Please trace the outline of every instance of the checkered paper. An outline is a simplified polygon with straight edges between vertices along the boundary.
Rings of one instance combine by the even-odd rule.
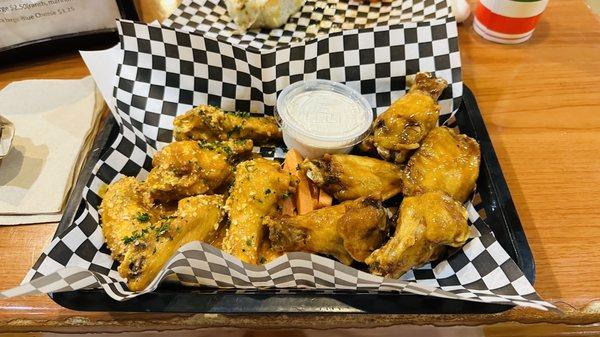
[[[445,0],[402,0],[370,2],[366,1],[330,0],[307,0],[298,12],[291,16],[287,23],[283,27],[276,29],[251,29],[246,32],[242,33],[228,15],[224,0],[185,0],[170,17],[163,22],[164,26],[174,28],[193,33],[199,33],[211,38],[254,50],[263,50],[279,47],[285,47],[292,43],[300,42],[317,36],[340,31],[381,26],[390,26],[410,22],[423,22],[454,17]]]
[[[477,211],[478,205],[468,204],[470,223],[475,234],[466,245],[443,260],[415,268],[398,280],[385,279],[344,265],[325,257],[303,253],[287,254],[263,266],[248,265],[208,244],[193,242],[181,247],[147,289],[139,293],[129,292],[104,242],[98,210],[101,201],[99,190],[123,176],[134,176],[143,180],[150,169],[153,153],[172,140],[172,120],[197,104],[212,104],[228,110],[245,110],[260,114],[271,114],[277,93],[290,83],[303,79],[326,78],[345,83],[362,93],[378,114],[405,92],[406,75],[420,71],[432,71],[452,84],[444,94],[446,104],[443,119],[447,119],[454,107],[458,106],[462,88],[455,21],[449,18],[429,21],[338,32],[267,51],[257,51],[199,34],[124,21],[119,22],[123,55],[117,71],[117,83],[114,90],[117,111],[114,115],[121,131],[96,165],[86,186],[73,224],[53,240],[26,276],[21,286],[2,292],[0,296],[13,296],[100,287],[115,300],[125,300],[154,290],[163,278],[173,275],[183,283],[250,291],[260,291],[265,288],[283,292],[295,289],[306,291],[395,291],[489,303],[526,306],[546,310],[555,307],[541,300],[523,274],[500,245]],[[266,158],[281,159],[285,153],[285,148],[255,147]],[[441,57],[447,61],[435,61]]]

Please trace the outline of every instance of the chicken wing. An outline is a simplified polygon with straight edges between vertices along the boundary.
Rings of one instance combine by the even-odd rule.
[[[383,200],[389,199],[402,191],[402,170],[397,165],[381,160],[368,157],[343,154],[326,154],[322,158],[304,162],[301,166],[306,172],[307,177],[313,181],[317,186],[341,201],[355,199],[368,196],[378,196]]]
[[[375,119],[373,134],[362,142],[359,148],[365,152],[376,152],[386,160],[402,164],[408,157],[411,151],[417,149],[427,133],[437,125],[440,107],[436,102],[439,96],[447,85],[447,81],[435,77],[428,73],[417,73],[413,84],[406,95],[396,101],[384,112]]]
[[[194,141],[182,141],[171,143],[156,154],[153,159],[153,168],[149,173],[146,184],[152,198],[162,201],[178,200],[189,196],[214,193],[223,185],[231,180],[233,174],[232,159],[239,155],[251,153],[253,145],[251,140],[236,140],[230,141],[206,143]]]
[[[443,192],[437,191],[411,197],[405,197],[400,207],[397,225],[394,236],[382,247],[374,251],[365,261],[370,270],[374,274],[392,278],[398,278],[411,268],[436,259],[444,250],[446,246],[457,247],[464,245],[469,235],[469,228],[467,222],[467,211],[462,205]]]
[[[118,270],[121,276],[127,279],[128,290],[137,291],[144,290],[156,276],[176,250],[187,243],[194,241],[210,242],[217,232],[225,214],[224,209],[224,197],[220,195],[200,195],[179,200],[177,211],[170,216],[165,216],[147,221],[144,227],[133,231],[119,238],[125,248],[125,253]]]
[[[159,208],[154,208],[149,204],[147,196],[147,191],[142,183],[131,177],[125,177],[109,185],[103,197],[99,211],[102,221],[102,229],[105,240],[113,258],[118,261],[122,261],[124,255],[128,247],[123,243],[122,238],[128,235],[132,232],[141,230],[149,225],[150,220],[166,214]]]
[[[282,135],[274,118],[269,116],[259,117],[251,117],[249,113],[226,113],[222,110],[218,108],[206,105],[200,105],[187,112],[186,114],[176,117],[174,121],[174,136],[176,140],[200,140],[208,142],[218,140],[223,141],[229,139],[249,139],[253,140],[255,144],[275,143],[281,139]]]
[[[437,190],[445,192],[458,201],[464,202],[475,187],[479,172],[480,158],[479,144],[473,139],[465,135],[457,133],[453,130],[445,127],[437,127],[429,133],[421,146],[409,160],[404,170],[403,179],[403,194],[410,196]]]
[[[224,251],[231,254],[248,263],[257,264],[259,259],[258,252],[263,240],[264,231],[263,218],[277,212],[281,207],[281,203],[293,190],[294,183],[290,173],[282,170],[279,163],[262,158],[257,158],[239,164],[236,169],[235,180],[226,203],[229,216],[230,224],[222,245]]]
[[[265,221],[269,228],[269,237],[274,249],[287,252],[298,251],[304,251],[329,255],[333,256],[348,266],[354,260],[361,262],[377,248],[382,245],[388,231],[388,223],[386,214],[379,200],[371,197],[344,202],[338,205],[322,208],[305,214],[291,217],[267,218]]]

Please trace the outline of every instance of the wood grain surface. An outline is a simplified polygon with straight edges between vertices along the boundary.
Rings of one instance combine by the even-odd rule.
[[[320,316],[304,315],[254,316],[143,314],[74,312],[60,307],[44,296],[0,300],[0,330],[34,330],[75,331],[83,328],[98,331],[165,329],[229,326],[294,328],[359,327],[387,326],[399,324],[480,325],[500,322],[590,324],[600,321],[600,166],[600,21],[590,11],[583,0],[550,1],[531,42],[510,46],[495,44],[484,40],[473,32],[471,20],[458,26],[464,79],[476,96],[523,225],[537,265],[537,276],[535,287],[543,298],[559,306],[564,313],[539,312],[531,310],[515,309],[492,315],[340,315]],[[3,273],[0,283],[1,290],[18,284],[55,232],[56,224],[0,227],[0,263]],[[89,74],[77,53],[71,53],[8,66],[0,66],[0,89],[13,81],[36,78],[78,78]],[[166,5],[147,5],[142,17],[147,21],[153,19],[152,8],[172,8],[174,1],[164,1]]]

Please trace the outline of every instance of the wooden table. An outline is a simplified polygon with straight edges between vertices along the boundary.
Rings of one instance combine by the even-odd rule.
[[[521,309],[490,315],[318,315],[252,316],[97,313],[71,311],[58,306],[46,296],[19,298],[0,301],[0,329],[13,331],[34,330],[71,331],[83,329],[99,331],[192,328],[216,326],[298,328],[369,327],[408,324],[432,324],[437,326],[503,324],[484,328],[488,335],[500,334],[498,329],[524,329],[519,323],[537,323],[526,328],[544,335],[568,333],[582,329],[590,331],[599,327],[573,327],[568,325],[589,325],[600,320],[600,166],[600,23],[582,0],[551,1],[531,41],[521,45],[507,46],[487,42],[475,34],[470,21],[459,26],[464,81],[474,92],[477,98],[537,264],[537,278],[535,287],[543,298],[563,309],[563,314]],[[0,288],[4,289],[18,284],[55,232],[56,224],[0,227],[0,262],[3,272]],[[78,54],[72,53],[0,68],[0,89],[15,80],[39,78],[78,78],[89,74]],[[167,12],[169,8],[144,1],[143,18],[148,21]],[[541,323],[560,324],[548,328]],[[171,6],[174,1],[163,1]]]

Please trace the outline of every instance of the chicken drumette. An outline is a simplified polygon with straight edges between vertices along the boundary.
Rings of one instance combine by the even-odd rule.
[[[322,208],[305,214],[291,217],[269,218],[265,221],[269,228],[269,236],[273,249],[285,252],[302,251],[325,254],[333,256],[348,266],[354,260],[362,262],[374,250],[382,245],[388,231],[388,223],[386,214],[380,200],[370,197],[344,202],[338,205]]]
[[[148,176],[146,184],[152,198],[161,201],[178,200],[185,197],[203,194],[213,194],[222,186],[231,180],[233,175],[232,161],[239,156],[251,153],[253,145],[251,140],[234,140],[229,141],[206,143],[199,141],[179,141],[170,144],[157,153],[153,159],[153,167]]]
[[[365,261],[370,270],[374,274],[392,278],[398,278],[411,268],[436,259],[444,250],[447,246],[458,247],[463,246],[469,236],[469,228],[467,222],[467,211],[462,205],[443,192],[438,191],[411,197],[405,197],[400,207],[397,224],[394,236],[382,247],[374,251]]]
[[[322,158],[304,162],[301,166],[306,171],[307,177],[313,181],[317,186],[341,201],[355,199],[368,196],[379,196],[382,200],[386,200],[401,192],[402,188],[402,170],[398,165],[381,160],[367,157],[343,154],[326,154]]]
[[[416,73],[414,82],[406,95],[393,103],[387,110],[377,117],[373,124],[373,133],[362,142],[359,148],[365,152],[377,153],[386,160],[401,164],[407,159],[410,152],[418,148],[427,133],[437,125],[440,107],[437,103],[438,98],[447,85],[447,81],[435,77],[428,73]]]
[[[249,139],[253,140],[255,144],[275,143],[281,139],[282,135],[274,118],[269,116],[259,117],[253,117],[248,113],[227,113],[220,109],[212,106],[205,105],[201,105],[194,108],[183,115],[176,117],[174,121],[174,136],[176,140],[199,140],[209,142],[217,140],[223,141],[230,139]]]
[[[403,179],[403,194],[411,196],[431,191],[444,191],[458,201],[464,202],[473,190],[479,173],[480,157],[480,151],[479,144],[473,139],[463,134],[459,134],[453,130],[445,127],[437,127],[429,133],[419,149],[411,156],[404,170]]]

